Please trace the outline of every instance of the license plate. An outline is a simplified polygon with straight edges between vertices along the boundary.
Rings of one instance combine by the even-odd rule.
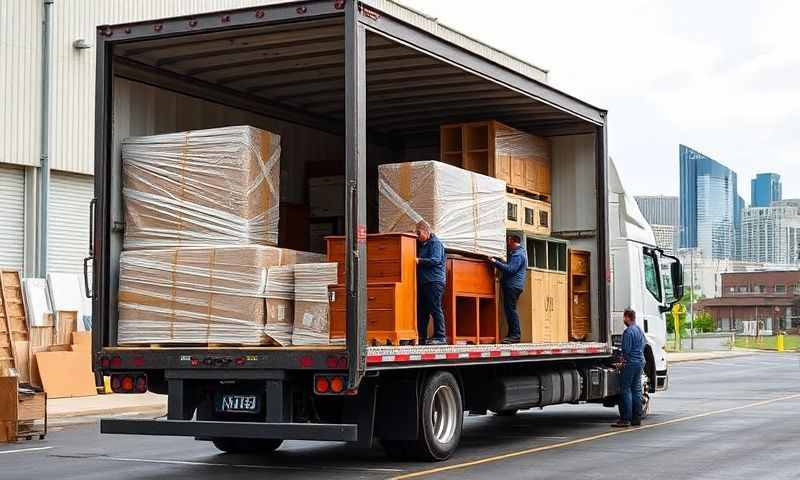
[[[218,403],[218,411],[222,412],[237,413],[257,413],[259,410],[259,406],[258,397],[255,395],[224,394]]]

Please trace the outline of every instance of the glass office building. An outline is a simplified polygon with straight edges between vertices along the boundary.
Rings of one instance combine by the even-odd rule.
[[[780,175],[773,173],[759,173],[751,181],[751,207],[770,207],[772,202],[782,200],[782,188]]]
[[[741,249],[739,239],[741,228],[741,213],[744,202],[738,194],[736,173],[711,158],[681,144],[679,148],[680,173],[680,248],[697,248],[705,258],[718,259],[736,259]]]

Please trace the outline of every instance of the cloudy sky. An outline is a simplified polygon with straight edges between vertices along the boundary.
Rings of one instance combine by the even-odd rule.
[[[738,172],[740,194],[750,204],[750,180],[756,172],[772,171],[782,175],[784,198],[800,196],[800,1],[694,0],[618,0],[601,2],[589,0],[505,0],[499,3],[473,0],[402,0],[405,4],[436,17],[440,21],[550,71],[550,84],[609,111],[609,148],[629,191],[635,194],[678,194],[678,146],[681,142],[717,160]]]

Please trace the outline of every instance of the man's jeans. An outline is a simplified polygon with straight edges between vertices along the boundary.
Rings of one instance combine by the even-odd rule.
[[[642,385],[641,381],[642,369],[642,365],[638,364],[628,365],[626,364],[622,371],[620,389],[621,387],[620,417],[624,422],[640,421],[642,413]]]
[[[517,303],[522,291],[521,289],[503,286],[502,288],[503,296],[503,305],[504,311],[508,324],[508,337],[515,338],[519,338],[521,337],[519,316],[517,310]]]
[[[420,283],[418,286],[418,303],[417,307],[419,344],[424,344],[427,338],[428,318],[433,315],[434,328],[433,339],[446,340],[444,316],[442,309],[442,297],[444,288],[444,284],[440,283],[428,283],[424,284]]]

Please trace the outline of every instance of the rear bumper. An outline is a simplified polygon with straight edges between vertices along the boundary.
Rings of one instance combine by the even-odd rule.
[[[108,419],[102,419],[100,423],[101,434],[123,434],[200,437],[207,438],[223,437],[230,438],[272,439],[295,440],[338,441],[354,442],[358,440],[357,424],[271,423],[170,420]]]

